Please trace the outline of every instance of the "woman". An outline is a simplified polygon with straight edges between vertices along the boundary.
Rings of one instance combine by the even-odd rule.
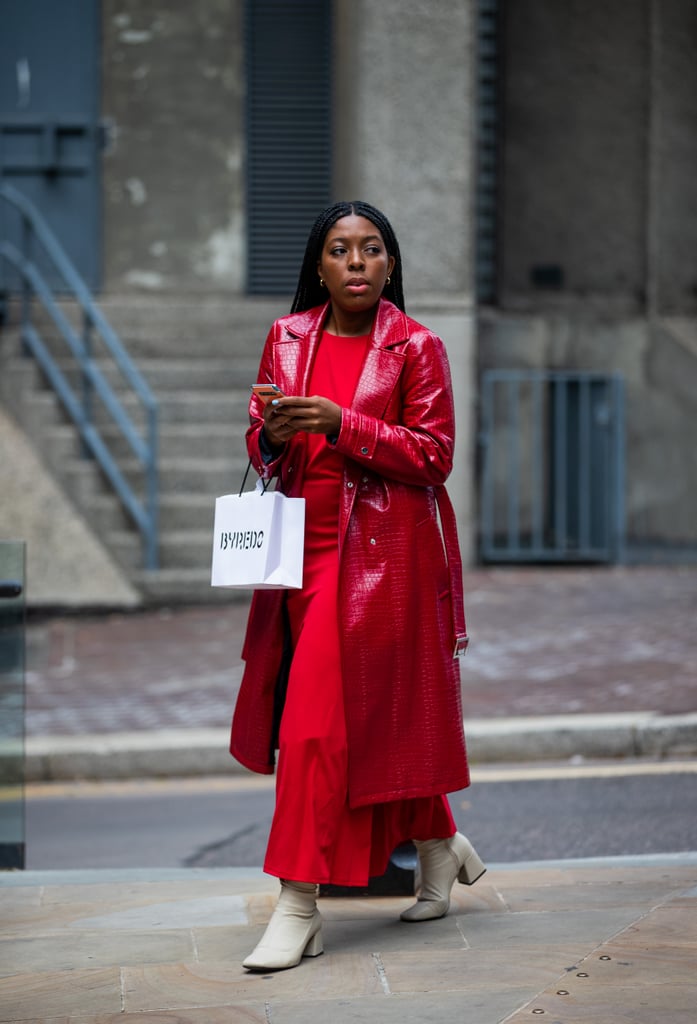
[[[421,884],[418,902],[400,916],[407,921],[422,921],[445,915],[455,878],[470,885],[486,870],[467,839],[457,832],[445,794],[469,785],[462,721],[458,656],[466,647],[460,559],[452,510],[442,485],[453,467],[454,416],[449,368],[441,340],[404,314],[400,249],[386,216],[364,202],[338,203],[319,215],[309,238],[291,314],[275,322],[265,344],[258,380],[278,384],[284,395],[267,403],[252,396],[247,444],[254,467],[266,478],[277,475],[282,492],[307,499],[303,589],[254,593],[243,653],[246,665],[232,725],[231,753],[251,770],[272,773],[278,747],[276,802],[264,869],[282,880],[279,901],[262,941],[243,963],[250,971],[287,968],[322,952],[321,919],[315,903],[319,884],[362,885],[385,871],[392,851],[400,843],[413,838],[420,856]]]

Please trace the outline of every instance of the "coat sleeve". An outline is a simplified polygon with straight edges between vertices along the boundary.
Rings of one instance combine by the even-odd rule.
[[[388,403],[384,419],[352,408],[342,408],[342,424],[336,444],[337,450],[374,472],[402,483],[425,486],[441,484],[446,480],[452,470],[455,433],[455,421],[450,371],[444,344],[436,336],[425,333],[421,338],[411,338],[405,347],[405,364],[399,379],[399,394]]]
[[[268,479],[274,476],[279,470],[285,456],[287,446],[283,447],[276,456],[270,459],[266,457],[261,446],[260,439],[263,427],[263,402],[253,392],[248,406],[250,425],[246,433],[246,441],[248,453],[254,468],[261,477]],[[273,382],[273,343],[277,327],[275,323],[269,332],[265,344],[257,377],[257,382]]]

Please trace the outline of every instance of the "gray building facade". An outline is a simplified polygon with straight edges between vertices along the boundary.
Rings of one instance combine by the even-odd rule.
[[[697,7],[688,0],[616,0],[609,4],[575,0],[528,0],[499,4],[499,99],[500,135],[495,284],[483,298],[478,323],[479,369],[504,366],[621,372],[626,384],[626,530],[629,557],[639,558],[670,552],[692,558],[697,542],[697,459],[694,442],[697,423],[697,108]]]
[[[404,252],[407,311],[442,334],[450,354],[458,415],[457,464],[451,482],[466,563],[479,558],[479,387],[482,373],[493,368],[580,369],[623,373],[626,384],[626,527],[630,552],[697,549],[697,458],[693,442],[697,377],[697,131],[697,11],[691,0],[497,0],[330,0],[305,2],[95,0],[98,112],[103,142],[97,166],[96,259],[93,266],[98,298],[135,356],[193,358],[197,352],[253,366],[270,319],[287,311],[292,287],[259,291],[249,253],[259,243],[263,261],[266,202],[292,263],[299,263],[309,224],[296,216],[306,179],[312,210],[336,198],[363,198],[387,212]],[[256,63],[267,59],[283,73],[260,103],[290,101],[277,146],[250,94]],[[488,95],[495,97],[494,165],[487,168],[487,209],[480,202],[484,56],[488,61]],[[112,570],[122,572],[130,601],[146,588],[82,508],[84,529],[103,541]],[[273,183],[250,199],[250,153],[255,145],[259,183],[269,162],[288,178],[287,196]],[[327,41],[314,63],[292,40],[297,26]],[[11,512],[31,498],[8,490],[0,521],[7,534]],[[229,488],[233,464],[221,467],[209,499]],[[491,269],[477,296],[477,267],[485,258]],[[296,96],[315,95],[317,106],[291,109]],[[22,418],[5,388],[4,415]],[[40,568],[35,569],[35,592],[41,604]],[[483,219],[488,250],[478,249]],[[329,138],[329,172],[321,169]],[[95,575],[87,569],[92,604]]]

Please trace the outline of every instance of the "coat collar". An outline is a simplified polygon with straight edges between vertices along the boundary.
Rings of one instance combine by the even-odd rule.
[[[371,334],[371,346],[379,348],[388,347],[408,338],[409,334],[406,315],[388,300],[381,298],[378,304],[376,316]],[[322,305],[283,318],[284,332],[286,338],[303,338],[312,343],[318,342],[331,304],[327,302]]]
[[[385,400],[382,396],[387,392],[388,398],[401,369],[404,357],[401,351],[394,351],[393,347],[407,340],[409,335],[407,316],[388,300],[380,298],[365,361],[357,387],[354,402],[354,407],[379,416],[384,408]],[[282,319],[283,330],[278,340],[282,344],[299,345],[301,350],[295,354],[300,358],[291,358],[282,360],[287,374],[293,365],[296,371],[295,392],[306,395],[311,369],[329,309],[329,302]]]

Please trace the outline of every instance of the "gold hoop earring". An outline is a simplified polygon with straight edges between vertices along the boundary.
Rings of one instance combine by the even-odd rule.
[[[319,278],[320,287],[325,287],[325,283],[322,277]]]
[[[386,279],[386,285],[389,285],[391,282],[391,277],[388,275]]]

